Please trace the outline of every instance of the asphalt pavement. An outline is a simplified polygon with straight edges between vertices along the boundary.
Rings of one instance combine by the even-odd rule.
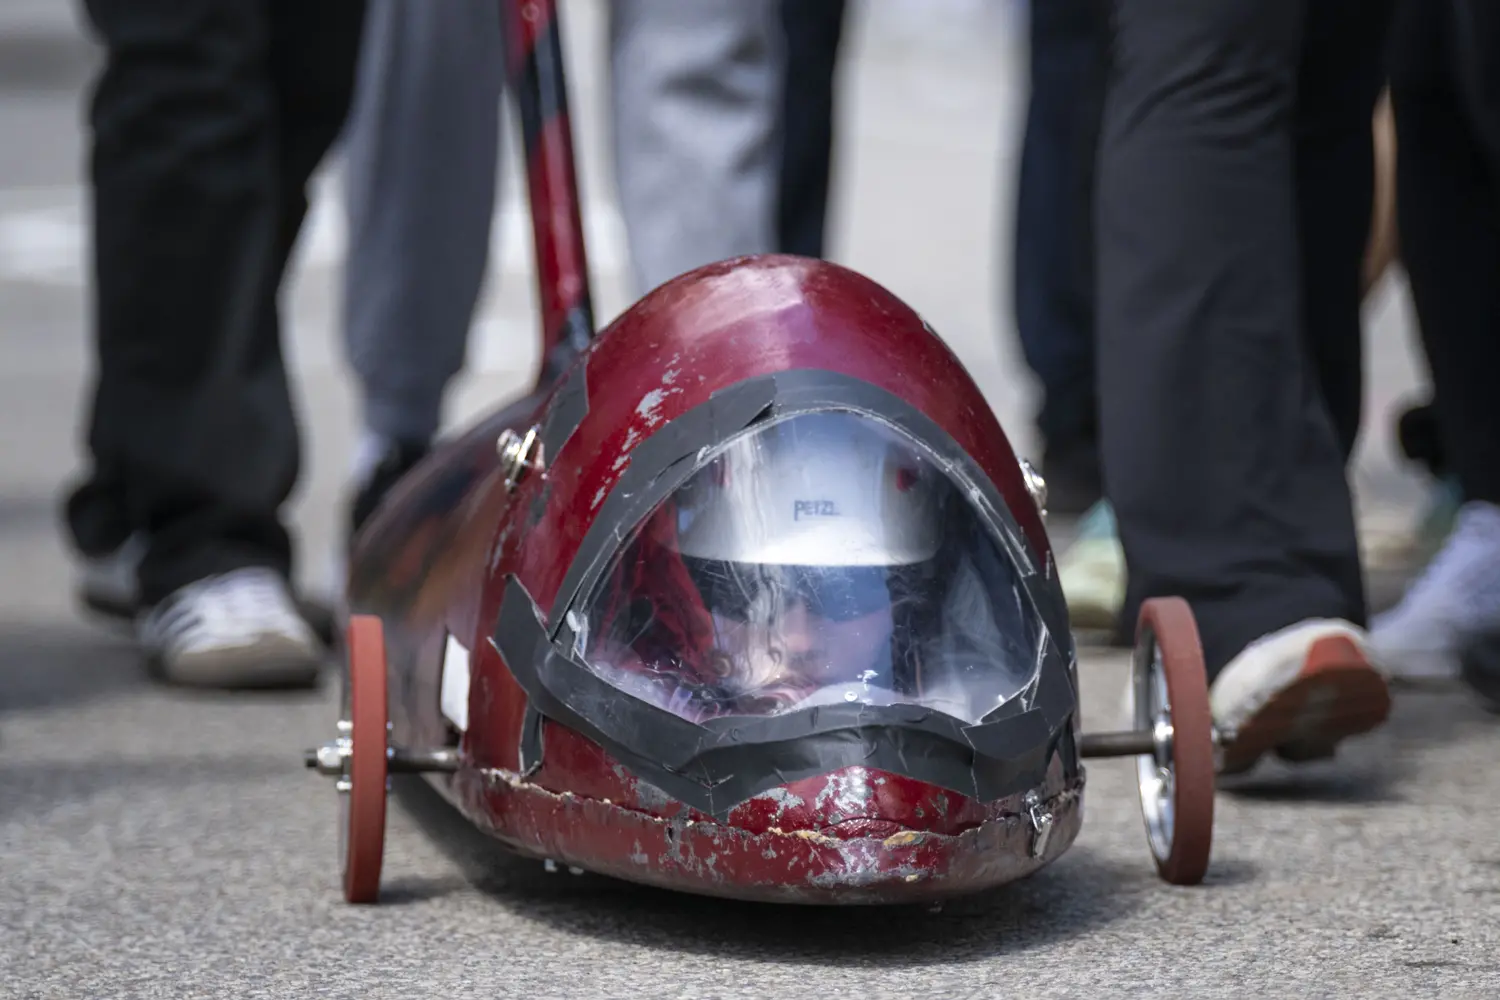
[[[1271,763],[1219,795],[1213,862],[1205,886],[1177,890],[1156,880],[1126,763],[1091,765],[1084,833],[1059,863],[1021,884],[935,910],[783,910],[669,895],[513,859],[467,827],[420,785],[402,785],[388,827],[384,906],[346,907],[338,890],[335,796],[328,782],[303,770],[299,752],[331,736],[337,692],[235,696],[168,690],[147,681],[128,636],[75,610],[71,559],[58,529],[57,496],[79,469],[82,415],[89,378],[84,99],[96,58],[67,6],[12,0],[0,14],[0,997],[44,997],[603,997],[1500,996],[1500,724],[1455,691],[1403,693],[1387,728],[1349,744],[1336,760],[1298,769]],[[1008,232],[1023,91],[1016,21],[972,0],[926,0],[949,11],[944,24],[916,17],[910,0],[882,5],[856,23],[846,70],[833,255],[888,285],[923,311],[971,369],[1024,454],[1032,450],[1032,388],[1020,368],[1009,313]],[[341,515],[353,410],[336,327],[342,235],[331,172],[319,196],[284,303],[299,405],[306,419],[306,475],[293,504],[305,583],[321,583]],[[518,388],[534,365],[531,279],[511,146],[489,291],[475,331],[472,367],[452,398],[455,426]],[[1408,303],[1398,278],[1370,304],[1369,423],[1356,478],[1368,510],[1411,513],[1421,487],[1393,456],[1387,417],[1394,402],[1421,387]],[[624,307],[629,296],[602,126],[601,4],[566,0],[585,193],[602,319]],[[1083,660],[1085,722],[1115,726],[1127,668],[1120,654],[1089,648]]]

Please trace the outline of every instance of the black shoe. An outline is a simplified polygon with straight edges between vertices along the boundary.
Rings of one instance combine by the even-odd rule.
[[[1500,634],[1489,636],[1474,643],[1465,650],[1461,658],[1462,678],[1484,702],[1487,709],[1500,714]]]
[[[429,447],[425,444],[396,443],[392,445],[359,488],[355,494],[350,513],[349,538],[351,542],[360,529],[375,512],[391,489],[415,466],[429,453]]]

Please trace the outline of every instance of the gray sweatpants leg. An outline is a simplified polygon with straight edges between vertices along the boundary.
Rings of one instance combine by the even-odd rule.
[[[466,342],[487,262],[499,154],[498,111],[503,79],[497,3],[468,0],[375,0],[370,9],[358,91],[345,142],[349,248],[345,274],[345,334],[348,353],[361,385],[364,429],[386,438],[425,443],[439,427],[444,389],[464,363]],[[611,5],[612,116],[616,180],[638,294],[704,262],[773,249],[778,112],[781,94],[780,24],[775,0],[615,0]]]
[[[349,237],[345,276],[344,329],[348,354],[361,385],[364,429],[386,438],[425,444],[439,429],[444,390],[463,365],[468,334],[486,270],[499,157],[499,104],[503,74],[498,3],[467,0],[374,0],[369,5],[357,93],[346,132],[345,190]]]
[[[617,185],[638,292],[642,293],[692,268],[729,257],[774,250],[779,111],[782,85],[782,40],[777,0],[615,0],[610,4],[612,61],[612,133]]]

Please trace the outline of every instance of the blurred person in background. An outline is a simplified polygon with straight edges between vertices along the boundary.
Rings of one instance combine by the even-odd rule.
[[[1098,449],[1093,320],[1092,183],[1107,62],[1107,0],[1054,0],[1028,4],[1030,33],[1029,98],[1018,182],[1013,248],[1015,321],[1024,358],[1039,382],[1042,397],[1036,422],[1045,447],[1039,464],[1048,484],[1050,513],[1081,518],[1076,541],[1060,554],[1059,569],[1075,627],[1113,631],[1124,599],[1124,562],[1109,505],[1103,501]],[[778,203],[778,250],[823,257],[836,99],[836,71],[845,18],[845,0],[782,0],[781,10],[786,42],[786,67]]]
[[[500,150],[499,103],[505,80],[497,3],[387,0],[371,6],[358,91],[348,131],[345,197],[350,230],[344,297],[345,345],[358,379],[362,432],[353,461],[349,532],[355,532],[397,480],[427,453],[440,426],[445,390],[464,365],[469,330],[487,270]],[[775,0],[615,0],[609,5],[610,119],[615,177],[638,295],[702,263],[774,249],[776,142],[782,73],[779,13]]]
[[[1396,442],[1402,455],[1426,478],[1427,499],[1422,510],[1410,521],[1405,511],[1388,518],[1377,508],[1367,510],[1361,521],[1361,543],[1367,570],[1372,573],[1404,572],[1423,565],[1437,554],[1455,524],[1463,494],[1446,458],[1438,429],[1435,400],[1430,393],[1424,401],[1404,403],[1396,412],[1394,426]],[[1368,297],[1381,287],[1386,273],[1400,265],[1399,229],[1396,219],[1396,176],[1397,144],[1391,98],[1388,86],[1377,107],[1375,122],[1377,177],[1375,211],[1365,265],[1365,284]]]
[[[1063,553],[1059,565],[1076,626],[1113,630],[1123,598],[1124,566],[1110,508],[1101,500],[1094,359],[1092,263],[1092,180],[1107,63],[1107,0],[1055,0],[1030,4],[1030,96],[1019,171],[1013,253],[1016,323],[1024,358],[1040,384],[1042,398],[1037,420],[1045,448],[1040,465],[1048,484],[1050,513],[1083,518],[1078,540]],[[844,0],[781,0],[781,13],[786,42],[786,67],[778,203],[778,250],[823,257],[836,99],[837,60],[846,17]]]
[[[1107,0],[1055,0],[1028,5],[1031,35],[1030,98],[1019,178],[1014,254],[1017,323],[1024,356],[1042,384],[1043,398],[1038,422],[1047,445],[1041,466],[1048,483],[1051,512],[1079,515],[1101,498],[1093,363],[1091,234],[1092,172],[1106,67]],[[846,0],[780,0],[786,54],[779,169],[777,247],[783,252],[820,257],[824,255],[837,97],[837,64],[845,28]]]
[[[1113,632],[1114,642],[1131,642],[1133,623],[1120,628],[1126,590],[1125,561],[1110,503],[1103,499],[1099,466],[1094,352],[1092,188],[1109,54],[1109,0],[1059,0],[1028,5],[1030,28],[1029,101],[1018,182],[1014,254],[1015,319],[1023,354],[1042,388],[1038,424],[1045,446],[1040,465],[1049,485],[1049,509],[1066,517],[1081,517],[1075,540],[1059,553],[1059,571],[1075,628]],[[836,94],[836,65],[846,17],[844,0],[782,0],[781,9],[787,51],[778,222],[778,248],[786,252],[823,256]],[[1381,99],[1372,118],[1378,156],[1360,295],[1375,287],[1396,256],[1394,213],[1394,141],[1387,99]],[[1349,131],[1349,119],[1309,113],[1300,124],[1306,187],[1337,182],[1321,164],[1332,156],[1356,172],[1354,191],[1360,191],[1359,171],[1367,171],[1363,137]],[[1417,540],[1440,539],[1448,491],[1440,487]],[[1331,301],[1344,303],[1341,328],[1346,343],[1356,338],[1346,295],[1334,294]],[[1374,62],[1367,37],[1359,93],[1368,94]],[[1345,408],[1351,395],[1346,383],[1340,380]],[[1403,535],[1394,542],[1405,549],[1413,540]],[[1321,272],[1312,264],[1310,280],[1321,280]],[[1357,427],[1358,413],[1345,419]],[[1349,449],[1355,434],[1344,434]]]
[[[1166,0],[1112,0],[1111,57],[1097,169],[1097,333],[1101,443],[1106,493],[1114,508],[1129,572],[1123,626],[1147,596],[1181,594],[1193,605],[1203,641],[1216,723],[1230,740],[1224,770],[1243,771],[1267,751],[1295,761],[1329,756],[1340,741],[1378,726],[1389,712],[1389,693],[1367,652],[1365,596],[1346,465],[1358,434],[1361,402],[1361,285],[1374,191],[1372,117],[1383,82],[1382,50],[1389,4],[1370,0],[1223,0],[1209,5]]]
[[[1453,677],[1466,667],[1475,687],[1500,699],[1500,527],[1500,401],[1494,393],[1494,373],[1500,369],[1500,151],[1500,7],[1487,0],[1398,0],[1391,50],[1391,88],[1401,160],[1397,200],[1402,253],[1433,384],[1436,445],[1460,485],[1463,502],[1447,541],[1396,607],[1373,622],[1372,647],[1384,669],[1403,677]]]
[[[281,511],[299,473],[299,436],[280,341],[277,294],[306,209],[305,186],[340,131],[352,93],[364,6],[362,0],[215,0],[86,0],[86,11],[107,52],[91,103],[96,376],[87,442],[91,467],[66,504],[67,528],[85,563],[83,599],[94,607],[138,616],[138,636],[154,669],[173,682],[229,686],[312,682],[323,650],[290,596],[294,547]]]
[[[1061,0],[1041,7],[1033,22],[1032,104],[1026,154],[1030,156],[1037,124],[1050,104],[1052,116],[1089,130],[1064,136],[1091,159],[1097,147],[1098,109],[1105,83],[1108,3],[1104,0]],[[1067,359],[1059,368],[1087,374],[1087,398],[1081,389],[1073,394],[1074,405],[1061,412],[1095,415],[1091,277],[1093,242],[1086,220],[1091,219],[1092,192],[1083,203],[1084,224],[1073,227],[1083,259],[1040,256],[1035,262],[1017,252],[1017,300],[1040,284],[1053,290],[1048,298],[1054,322],[1029,321],[1031,330],[1051,329],[1055,354]],[[1068,601],[1070,619],[1076,628],[1112,632],[1113,643],[1128,645],[1134,640],[1131,623],[1120,618],[1126,592],[1126,566],[1111,505],[1101,498],[1084,512],[1074,540],[1058,554],[1059,576]],[[1382,94],[1371,122],[1375,153],[1375,181],[1369,233],[1363,260],[1362,297],[1370,295],[1399,256],[1395,212],[1395,135],[1388,94]],[[1365,554],[1381,565],[1406,564],[1412,551],[1426,552],[1441,542],[1456,509],[1451,487],[1436,468],[1432,503],[1412,531],[1405,524],[1392,533],[1373,523],[1360,525]],[[1023,345],[1037,341],[1035,370],[1043,367],[1047,338],[1029,335],[1026,310],[1017,310]],[[1028,174],[1023,160],[1020,237],[1029,204],[1027,176],[1048,174],[1040,167]],[[1055,243],[1063,242],[1047,216],[1033,208],[1030,213],[1043,233]],[[1412,439],[1424,443],[1425,411],[1411,413]],[[1044,101],[1049,90],[1066,95],[1070,103]],[[1057,471],[1069,476],[1066,468],[1048,473],[1049,497]],[[1309,136],[1303,141],[1315,150],[1318,143]],[[1083,58],[1091,46],[1095,62]],[[1044,403],[1042,427],[1049,422]]]

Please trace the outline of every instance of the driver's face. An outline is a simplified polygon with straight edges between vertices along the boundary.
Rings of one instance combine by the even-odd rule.
[[[735,620],[715,615],[719,648],[729,655],[741,675],[738,679],[750,689],[777,684],[814,687],[860,681],[880,659],[881,646],[890,642],[893,625],[889,606],[861,616],[836,620],[817,615],[800,600],[791,602],[768,622]]]

